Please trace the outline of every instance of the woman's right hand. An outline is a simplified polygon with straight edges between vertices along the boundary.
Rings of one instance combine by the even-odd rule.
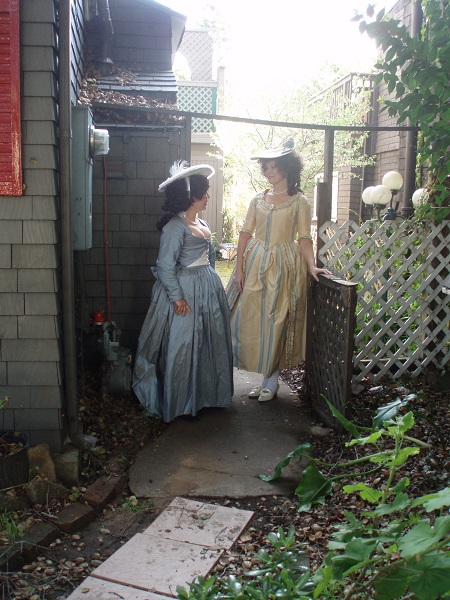
[[[237,267],[235,273],[235,283],[239,293],[242,293],[244,286],[244,274],[242,269]]]
[[[186,314],[186,312],[188,312],[192,315],[192,311],[187,303],[184,299],[179,299],[181,300],[174,301],[174,309],[176,314],[184,317]]]

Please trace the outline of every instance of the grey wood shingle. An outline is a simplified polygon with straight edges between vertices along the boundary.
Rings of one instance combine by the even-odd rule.
[[[8,361],[16,361],[29,362],[38,359],[44,362],[50,362],[59,360],[60,356],[60,349],[58,340],[54,339],[7,339],[2,341],[2,359]]]
[[[47,244],[30,244],[26,245],[12,245],[12,266],[15,268],[57,268],[59,261],[57,248],[53,245]]]
[[[24,315],[17,318],[18,336],[15,337],[26,339],[47,339],[58,338],[61,334],[56,317],[47,315],[31,316],[33,315]]]
[[[45,362],[38,361],[34,362],[8,362],[8,385],[56,385],[60,385],[59,370],[58,364],[54,362]]]

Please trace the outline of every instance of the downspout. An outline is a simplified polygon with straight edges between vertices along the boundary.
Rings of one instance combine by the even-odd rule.
[[[417,160],[417,151],[418,131],[406,131],[406,137],[405,160],[405,182],[403,194],[403,202],[401,210],[401,216],[408,218],[415,212],[412,204],[412,196],[416,187],[415,183],[416,179],[415,173]],[[411,37],[416,37],[420,35],[422,27],[423,16],[421,0],[415,0],[412,5],[411,32]],[[411,122],[408,118],[407,125],[411,125]]]
[[[95,60],[99,65],[102,74],[107,75],[111,73],[111,68],[114,63],[110,57],[112,37],[114,33],[113,26],[110,14],[109,0],[98,0],[97,5],[98,9],[100,44],[99,57]]]
[[[70,36],[71,16],[71,0],[60,0],[59,21],[60,25],[59,38],[60,43],[59,90],[59,161],[61,240],[62,301],[63,348],[64,380],[67,424],[70,439],[77,448],[85,449],[93,446],[96,440],[92,436],[83,436],[80,426],[78,408],[77,364],[76,355],[75,298],[74,271],[72,240],[71,199],[71,58]]]

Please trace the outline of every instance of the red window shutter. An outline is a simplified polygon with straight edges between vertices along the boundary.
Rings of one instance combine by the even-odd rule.
[[[19,0],[0,0],[0,195],[9,196],[22,196],[21,128],[20,115],[20,49],[19,26]]]

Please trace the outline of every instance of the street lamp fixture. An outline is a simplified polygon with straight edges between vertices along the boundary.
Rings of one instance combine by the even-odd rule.
[[[364,189],[362,196],[363,201],[369,209],[372,217],[373,208],[376,208],[379,221],[380,219],[380,213],[389,203],[390,205],[382,220],[395,220],[397,213],[393,206],[393,199],[403,185],[403,178],[400,173],[394,171],[390,171],[383,176],[382,184],[375,186],[370,186]]]
[[[412,203],[414,208],[417,209],[425,203],[427,202],[427,198],[428,194],[425,188],[419,188],[413,193],[412,198]]]

